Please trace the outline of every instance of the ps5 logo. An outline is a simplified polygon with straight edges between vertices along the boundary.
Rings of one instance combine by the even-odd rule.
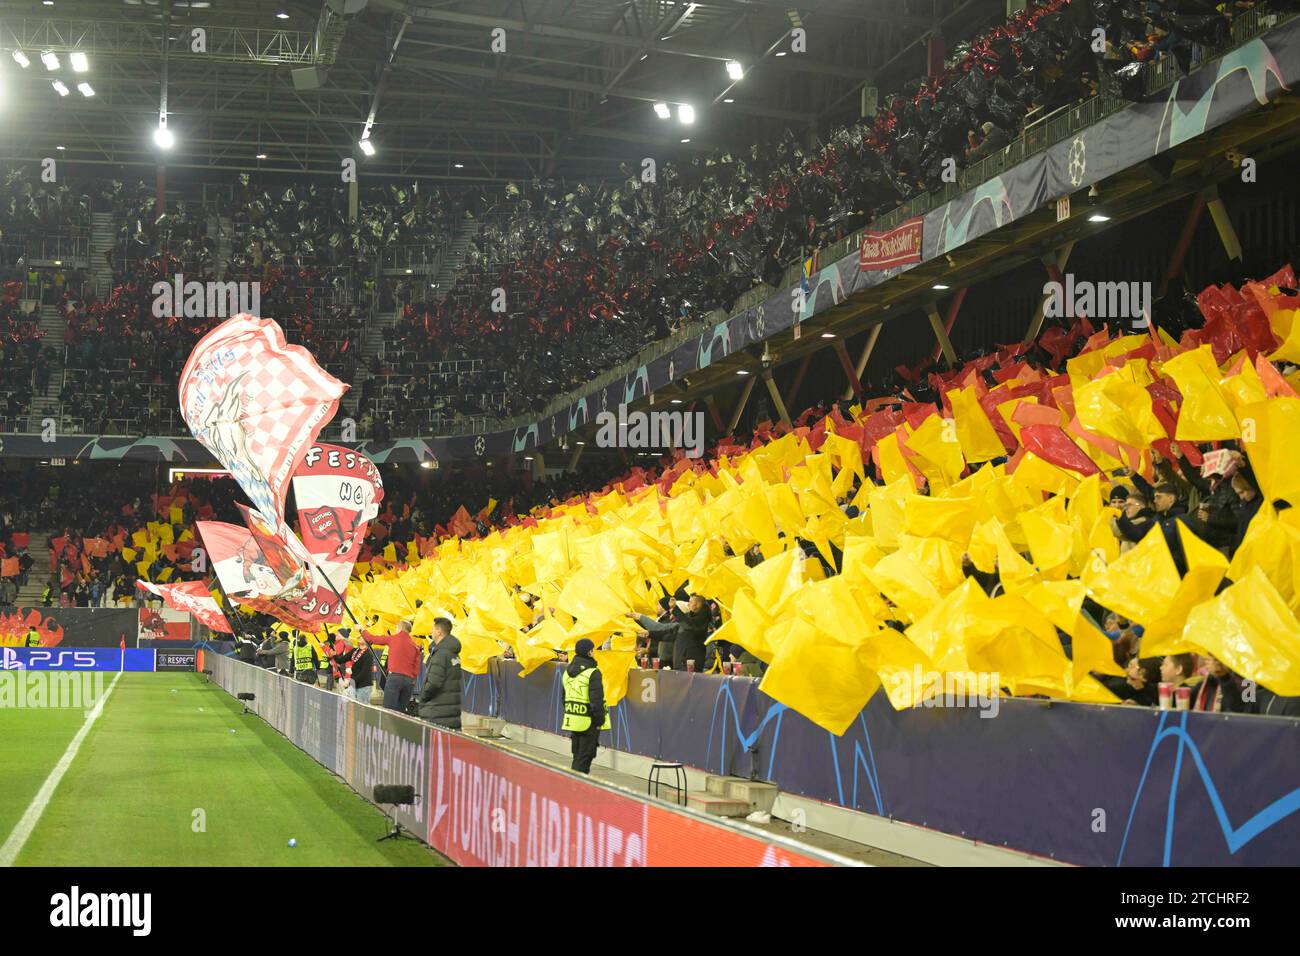
[[[88,651],[83,651],[35,649],[31,650],[25,665],[14,648],[5,648],[2,661],[3,669],[28,669],[51,670],[80,669],[94,669],[96,665],[95,653]]]

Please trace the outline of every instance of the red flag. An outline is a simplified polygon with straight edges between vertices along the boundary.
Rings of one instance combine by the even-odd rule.
[[[225,633],[232,633],[232,629],[216,601],[202,582],[194,581],[160,585],[137,579],[136,586],[161,598],[167,606],[180,611],[188,612],[198,620],[213,630]],[[125,637],[123,636],[122,648],[125,648]]]

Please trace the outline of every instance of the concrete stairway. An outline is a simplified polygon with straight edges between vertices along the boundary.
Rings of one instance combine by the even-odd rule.
[[[29,419],[29,431],[38,432],[42,430],[42,420],[48,417],[59,420],[59,394],[62,388],[64,363],[64,338],[68,322],[55,305],[45,305],[40,307],[40,318],[38,326],[42,334],[42,349],[50,348],[54,350],[55,360],[51,365],[49,382],[43,393],[35,390],[35,383],[33,374],[33,395]]]
[[[92,213],[89,272],[96,294],[102,297],[107,295],[112,286],[112,270],[106,258],[108,252],[116,242],[117,226],[111,213]]]
[[[30,540],[28,551],[34,560],[25,586],[19,589],[16,601],[17,606],[35,607],[41,605],[41,596],[49,577],[49,548],[45,541],[52,532],[45,530],[34,530],[30,531]]]
[[[356,418],[357,409],[360,399],[361,387],[370,376],[370,365],[374,358],[382,354],[384,343],[384,332],[397,324],[401,316],[400,309],[389,313],[379,313],[375,320],[366,326],[359,351],[358,367],[350,384],[351,388],[342,399],[342,409],[351,417]]]
[[[209,216],[207,226],[207,235],[214,240],[215,251],[214,256],[214,276],[219,279],[224,276],[232,255],[233,222],[229,217],[221,216]]]
[[[462,732],[468,735],[486,739],[504,739],[504,730],[506,722],[502,719],[486,717],[481,715],[462,713]]]
[[[431,280],[435,287],[432,298],[439,300],[451,289],[463,268],[469,245],[479,232],[482,224],[479,220],[466,218],[462,220],[456,235],[447,246],[443,254],[438,273]]]
[[[778,791],[775,785],[741,778],[712,775],[707,775],[705,781],[705,792],[688,792],[687,803],[691,808],[710,815],[730,817],[744,817],[755,811],[770,813],[775,803]]]

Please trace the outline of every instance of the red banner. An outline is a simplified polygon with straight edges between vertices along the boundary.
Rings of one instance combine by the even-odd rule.
[[[581,866],[636,867],[821,866],[827,864],[784,847],[778,847],[730,827],[667,809],[511,755],[505,751],[435,730],[431,734],[428,843],[462,866]]]
[[[862,237],[859,255],[859,267],[861,271],[876,271],[920,262],[922,251],[923,217],[916,217],[891,230],[883,232],[867,231]]]
[[[196,581],[159,585],[137,579],[136,586],[161,598],[172,609],[188,612],[211,629],[224,633],[231,633],[232,629],[216,601],[203,583]],[[164,633],[152,635],[169,639],[188,639],[188,625],[171,634],[162,619],[158,618],[158,627],[153,626],[154,618],[149,618],[150,625],[146,627],[145,609],[141,608],[140,627],[141,632],[148,630],[162,631]]]

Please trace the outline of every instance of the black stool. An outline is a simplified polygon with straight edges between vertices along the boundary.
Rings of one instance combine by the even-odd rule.
[[[674,784],[669,785],[675,790],[675,801],[680,805],[685,805],[685,799],[687,791],[687,782],[684,767],[681,763],[654,763],[650,769],[647,792],[658,798],[660,789],[664,785],[660,779],[661,771],[670,770],[674,772]]]

